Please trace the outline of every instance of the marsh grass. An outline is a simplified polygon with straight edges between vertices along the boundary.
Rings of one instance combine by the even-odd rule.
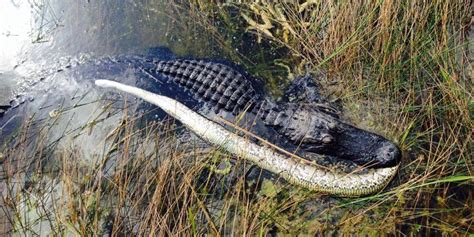
[[[261,172],[254,179],[248,176],[250,164],[238,158],[229,156],[214,148],[204,150],[198,145],[180,143],[173,123],[137,125],[138,118],[125,116],[108,138],[103,154],[91,164],[81,159],[80,146],[60,148],[47,143],[47,133],[36,133],[29,122],[19,131],[13,143],[2,149],[2,207],[9,225],[5,232],[38,234],[47,229],[54,235],[69,233],[80,235],[124,235],[132,233],[138,235],[267,235],[271,234],[346,235],[473,235],[473,198],[472,129],[472,55],[468,48],[472,44],[471,13],[473,8],[469,1],[396,1],[345,2],[307,1],[296,4],[265,1],[237,4],[223,4],[199,1],[173,3],[167,10],[179,32],[210,40],[207,44],[221,56],[241,64],[246,69],[264,79],[274,95],[281,95],[281,89],[296,75],[307,73],[319,75],[318,79],[329,98],[342,101],[346,119],[361,127],[384,135],[397,142],[404,152],[400,173],[385,191],[371,196],[352,199],[333,198],[290,185]]]
[[[473,4],[468,1],[433,1],[429,2],[377,1],[367,3],[343,1],[334,2],[316,1],[275,3],[271,1],[261,1],[245,4],[219,4],[196,1],[182,8],[191,10],[192,16],[225,45],[221,47],[235,60],[239,61],[249,70],[261,71],[261,67],[268,67],[271,61],[290,69],[289,77],[309,72],[326,76],[316,78],[331,98],[342,101],[347,119],[360,126],[384,135],[396,141],[405,153],[401,171],[392,190],[379,195],[343,202],[344,207],[362,205],[353,213],[347,215],[339,221],[340,233],[382,232],[400,234],[405,233],[429,235],[434,234],[462,234],[473,233],[472,205],[473,201],[472,182],[473,171],[472,130],[473,125],[472,96],[472,49],[473,39],[472,18]],[[252,35],[262,48],[267,45],[288,53],[283,59],[268,52],[263,60],[251,53],[240,55],[235,51],[236,44],[229,44],[229,38],[236,35]],[[281,84],[285,80],[275,77],[266,78],[270,85]],[[372,209],[380,217],[371,219],[367,213]]]
[[[243,3],[214,3],[193,0],[188,5],[181,5],[181,11],[185,13],[220,43],[225,55],[266,80],[269,90],[281,90],[288,81],[298,74],[313,73],[330,98],[342,101],[346,118],[359,126],[384,135],[397,142],[404,152],[401,171],[390,192],[345,202],[341,206],[360,204],[356,211],[339,220],[338,229],[345,233],[352,228],[353,233],[431,234],[473,234],[472,202],[473,148],[472,144],[473,112],[472,88],[473,82],[472,54],[473,34],[471,13],[474,9],[471,1],[389,1],[355,2],[346,1],[330,2],[324,1],[284,2],[262,1]],[[263,73],[276,68],[287,72],[287,78],[282,78],[282,74]],[[239,39],[253,38],[255,43],[239,44]],[[371,209],[380,217],[372,219]],[[351,221],[360,221],[360,225],[352,225]],[[263,54],[257,48],[264,49]]]
[[[109,234],[114,235],[188,235],[222,234],[243,235],[264,234],[270,231],[266,226],[273,226],[277,218],[282,218],[281,227],[289,230],[303,228],[306,224],[284,219],[295,210],[302,211],[300,204],[321,195],[294,188],[288,184],[266,178],[247,178],[246,174],[251,165],[244,160],[230,156],[214,148],[204,148],[198,143],[178,141],[183,135],[178,135],[173,121],[169,120],[159,124],[152,122],[145,126],[136,126],[142,118],[125,115],[114,130],[107,135],[106,143],[98,145],[97,149],[103,149],[103,155],[85,160],[80,150],[85,148],[71,140],[69,146],[51,145],[57,142],[48,139],[49,129],[55,129],[52,122],[46,119],[40,122],[26,121],[9,145],[2,152],[3,161],[2,166],[2,210],[9,225],[2,230],[2,234],[51,235],[61,235],[70,234],[84,236]],[[83,136],[87,136],[88,132],[78,131]],[[229,164],[231,169],[226,170]]]

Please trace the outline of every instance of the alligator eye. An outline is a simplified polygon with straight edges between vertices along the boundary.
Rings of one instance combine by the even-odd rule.
[[[321,139],[323,143],[328,144],[332,142],[333,141],[333,137],[331,135],[327,134],[326,134],[324,135],[323,135],[322,139]]]

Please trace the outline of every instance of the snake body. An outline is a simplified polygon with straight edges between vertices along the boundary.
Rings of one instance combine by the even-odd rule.
[[[278,151],[267,146],[258,144],[229,131],[219,124],[210,120],[179,102],[166,96],[158,95],[138,88],[107,80],[95,80],[96,86],[112,88],[131,94],[157,106],[176,119],[193,132],[209,143],[219,147],[232,154],[236,155],[253,162],[259,166],[282,177],[290,182],[307,188],[312,190],[326,193],[338,196],[348,196],[350,197],[368,195],[381,190],[387,185],[397,172],[399,164],[393,167],[377,168],[372,168],[364,173],[344,173],[332,170],[326,169],[313,163]]]

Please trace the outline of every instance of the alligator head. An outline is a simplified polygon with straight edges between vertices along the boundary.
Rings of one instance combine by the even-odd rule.
[[[338,104],[327,102],[319,93],[319,86],[315,84],[312,77],[308,76],[296,78],[292,84],[287,88],[282,99],[285,113],[290,116],[284,121],[278,121],[274,122],[280,131],[302,150],[306,152],[311,152],[328,155],[347,160],[350,160],[360,165],[375,167],[389,167],[397,165],[401,158],[401,151],[395,144],[382,136],[376,134],[353,126],[341,120],[338,115],[339,111],[336,107],[340,107]]]
[[[350,160],[360,165],[375,167],[388,167],[395,166],[400,161],[401,153],[398,147],[392,142],[381,136],[362,129],[357,128],[344,122],[337,118],[321,111],[314,107],[308,106],[297,106],[293,104],[289,104],[285,110],[291,111],[291,115],[279,126],[278,130],[288,138],[303,151],[328,155],[347,160]]]

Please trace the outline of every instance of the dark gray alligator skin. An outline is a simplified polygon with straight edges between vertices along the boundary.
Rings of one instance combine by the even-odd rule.
[[[216,109],[223,109],[235,113],[239,113],[248,105],[254,107],[255,104],[262,101],[262,95],[253,88],[251,81],[235,70],[225,65],[201,60],[179,60],[162,61],[156,62],[156,73],[165,75],[171,79],[176,83],[188,89],[200,98],[215,105]]]
[[[278,101],[274,101],[265,95],[260,87],[254,88],[258,83],[252,78],[224,64],[202,60],[178,59],[155,62],[156,67],[149,72],[155,74],[164,75],[170,80],[189,91],[200,100],[210,104],[218,112],[222,110],[231,112],[235,115],[244,111],[255,114],[265,125],[273,128],[280,135],[305,151],[325,154],[352,161],[361,165],[370,165],[374,167],[384,167],[398,164],[401,154],[397,146],[383,137],[373,133],[359,129],[340,120],[330,106],[325,106],[320,103],[321,97],[314,93],[317,89],[311,77],[307,76],[298,78],[287,90],[284,98]]]

